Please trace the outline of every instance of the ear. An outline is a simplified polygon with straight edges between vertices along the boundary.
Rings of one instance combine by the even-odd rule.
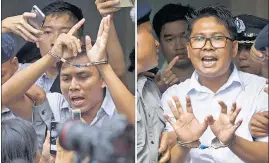
[[[18,71],[19,65],[17,57],[14,57],[11,61],[14,72]]]
[[[191,48],[189,43],[187,41],[186,45],[188,57],[190,60],[190,48]]]
[[[236,41],[233,41],[232,52],[233,52],[232,56],[235,57],[237,56],[238,52],[238,41],[234,40]]]

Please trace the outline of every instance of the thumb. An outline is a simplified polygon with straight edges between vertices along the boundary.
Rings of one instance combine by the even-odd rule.
[[[206,117],[205,122],[209,124],[209,125],[213,125],[215,121],[212,115],[210,115]]]
[[[86,51],[88,54],[88,52],[92,47],[91,39],[90,36],[86,35],[85,39],[86,47]]]
[[[165,150],[166,152],[166,150],[168,146],[168,134],[167,133],[163,133],[161,137],[160,146],[158,150],[159,153],[163,153]]]

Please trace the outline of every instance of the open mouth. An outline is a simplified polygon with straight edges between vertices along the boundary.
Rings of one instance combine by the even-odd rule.
[[[213,66],[215,66],[216,62],[217,64],[218,59],[216,57],[212,56],[205,56],[203,57],[202,58],[202,62],[204,66],[205,67],[209,68]]]
[[[74,96],[70,98],[73,106],[77,107],[82,106],[83,102],[84,104],[85,98],[84,97],[78,96]]]

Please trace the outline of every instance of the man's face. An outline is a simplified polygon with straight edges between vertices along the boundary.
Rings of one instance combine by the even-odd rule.
[[[157,53],[159,45],[159,42],[155,39],[153,35],[153,31],[152,26],[150,22],[146,22],[138,26],[138,34],[137,39],[138,37],[137,50],[137,54],[138,54],[137,58],[137,62],[139,66],[143,67],[142,70],[144,72],[153,68],[157,66],[158,64],[158,60]]]
[[[160,42],[162,51],[168,62],[168,63],[171,62],[174,57],[178,56],[180,58],[179,59],[175,65],[176,67],[180,67],[182,66],[191,64],[191,61],[188,59],[187,54],[186,46],[185,31],[187,27],[187,22],[183,20],[177,20],[179,21],[170,22],[165,24],[162,28],[160,35]]]
[[[208,40],[205,45],[200,49],[195,49],[191,47],[190,43],[187,44],[188,56],[191,60],[193,65],[199,74],[205,77],[216,77],[224,75],[229,72],[229,68],[232,61],[232,57],[235,57],[237,54],[237,49],[238,45],[237,41],[232,41],[227,39],[225,48],[214,48]],[[198,41],[202,37],[209,38],[214,36],[223,36],[231,38],[227,29],[222,23],[218,22],[216,18],[212,17],[206,17],[197,20],[193,25],[193,29],[191,33],[190,37],[195,37]],[[214,38],[220,38],[216,37]]]
[[[238,62],[236,62],[239,69],[240,70],[244,72],[247,72],[252,74],[261,75],[261,72],[262,64],[258,62],[254,61],[250,54],[250,46],[240,45],[239,44],[238,56],[237,54],[236,61]]]
[[[12,58],[1,65],[1,76],[2,80],[1,81],[1,85],[3,85],[6,81],[10,79],[18,69],[18,61],[16,57],[14,57]]]
[[[39,47],[40,51],[42,57],[47,54],[47,53],[53,46],[55,42],[55,41],[61,33],[66,33],[74,26],[76,22],[72,19],[70,15],[66,13],[61,13],[63,14],[54,15],[50,15],[46,16],[46,17],[42,30],[44,33],[45,34],[41,35],[41,40],[43,41],[38,42],[37,45]],[[52,67],[54,73],[57,73],[56,64],[56,62]],[[74,36],[78,36],[77,32]]]
[[[62,93],[71,105],[73,109],[80,109],[82,113],[86,112],[90,109],[94,107],[98,104],[102,103],[104,96],[103,98],[103,93],[105,85],[105,84],[101,78],[98,71],[96,67],[93,66],[89,67],[83,67],[79,68],[65,64],[62,65],[60,76],[60,84]],[[79,56],[79,57],[75,59],[73,63],[76,64],[88,63],[89,61],[88,57],[86,56]]]

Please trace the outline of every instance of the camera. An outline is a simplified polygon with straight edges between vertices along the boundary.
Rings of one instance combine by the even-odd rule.
[[[91,160],[100,163],[106,163],[110,162],[119,163],[123,162],[126,163],[133,163],[135,159],[135,131],[134,126],[129,124],[126,118],[122,116],[115,117],[104,121],[101,127],[93,126],[76,121],[68,121],[61,126],[59,130],[59,140],[60,144],[64,149],[69,150],[73,150],[77,152],[79,156],[85,157],[90,156]]]

